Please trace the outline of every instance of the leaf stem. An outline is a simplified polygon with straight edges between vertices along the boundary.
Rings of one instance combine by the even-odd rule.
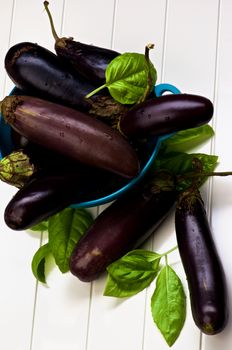
[[[177,249],[178,249],[178,246],[177,245],[167,251],[161,254],[161,257],[166,256],[171,253]]]
[[[105,84],[101,86],[91,92],[84,97],[87,99],[91,97],[98,92],[104,88],[107,87],[107,84]]]

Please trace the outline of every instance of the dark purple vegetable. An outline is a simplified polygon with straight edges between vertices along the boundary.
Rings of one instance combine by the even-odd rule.
[[[138,187],[119,198],[108,207],[98,216],[93,224],[77,244],[70,258],[70,272],[81,280],[87,282],[98,278],[100,274],[104,272],[109,264],[118,259],[130,250],[138,246],[148,238],[151,234],[165,218],[175,202],[176,196],[173,190],[166,191],[156,187],[156,191],[151,187]]]
[[[36,176],[17,192],[5,208],[4,216],[5,222],[12,230],[24,230],[33,226],[34,225],[74,203],[94,198],[94,196],[98,196],[98,186],[101,188],[103,184],[104,177],[102,177],[97,172],[95,177],[93,170],[89,173],[82,168],[77,167],[73,169],[60,169],[60,171],[51,171],[38,173]]]
[[[113,129],[102,122],[86,114],[76,110],[34,97],[26,96],[8,96],[3,99],[1,107],[2,114],[6,122],[19,133],[34,142],[63,155],[81,162],[85,164],[106,170],[131,179],[139,173],[139,162],[136,153],[132,147],[123,137],[118,131]]]
[[[71,38],[64,38],[66,37],[59,38],[55,30],[51,14],[48,8],[49,2],[44,0],[44,5],[49,17],[53,35],[55,40],[55,50],[57,54],[67,65],[71,65],[73,69],[86,78],[96,84],[101,85],[105,83],[105,71],[107,66],[113,59],[119,55],[119,53],[115,51],[108,49],[75,41]]]
[[[203,125],[209,122],[213,115],[213,105],[210,100],[202,96],[186,94],[179,94],[175,95],[164,95],[158,98],[150,99],[133,107],[120,118],[119,128],[122,133],[129,138],[147,135],[158,135],[167,134],[178,131]]]
[[[25,94],[30,94],[66,105],[84,110],[89,110],[89,104],[84,97],[90,92],[97,87],[96,85],[86,81],[81,75],[75,74],[52,52],[36,44],[28,42],[23,42],[15,45],[10,48],[5,57],[5,68],[9,76],[18,88],[24,90]]]
[[[36,170],[24,184],[7,205],[4,216],[6,224],[12,229],[17,230],[24,230],[44,220],[68,206],[75,204],[92,201],[104,197],[117,190],[126,184],[126,179],[100,169],[89,167],[74,161],[56,157],[51,152],[45,157],[39,153],[43,148],[37,148],[24,149],[25,158],[30,153],[30,163],[32,167],[36,167]],[[32,158],[37,160],[34,162],[31,161]]]
[[[225,277],[222,265],[215,246],[207,218],[203,202],[199,192],[190,190],[181,195],[177,205],[175,218],[176,234],[180,255],[187,278],[190,296],[192,313],[194,320],[199,329],[206,334],[211,335],[221,332],[226,326],[228,315],[228,309],[227,290]]]

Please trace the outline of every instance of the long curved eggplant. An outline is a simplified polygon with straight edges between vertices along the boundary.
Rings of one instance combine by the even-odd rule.
[[[97,86],[87,81],[80,75],[67,68],[67,66],[52,52],[37,44],[29,42],[22,42],[11,47],[8,51],[5,57],[5,68],[9,76],[18,88],[22,90],[26,93],[30,94],[62,104],[77,108],[83,110],[87,110],[91,107],[85,98],[86,94],[94,90]]]
[[[113,50],[100,47],[79,42],[73,40],[73,38],[64,38],[66,37],[59,38],[55,30],[51,14],[48,8],[49,2],[44,0],[44,5],[49,17],[53,35],[55,40],[55,50],[58,56],[68,65],[72,66],[72,68],[87,79],[95,84],[101,85],[105,83],[105,71],[108,65],[113,59],[119,55],[119,53]]]
[[[93,224],[77,244],[70,258],[70,272],[81,280],[87,282],[97,279],[106,269],[109,264],[118,259],[130,250],[142,244],[160,224],[165,218],[175,203],[176,195],[173,190],[163,190],[159,188],[154,193],[152,187],[139,187],[122,196],[105,209],[96,219]]]
[[[224,329],[228,318],[228,300],[225,276],[222,265],[215,246],[207,218],[204,206],[200,193],[196,191],[188,191],[182,194],[177,204],[175,218],[176,235],[180,254],[187,278],[190,296],[192,313],[195,323],[201,331],[209,335],[217,334]]]
[[[203,125],[209,122],[213,115],[213,105],[211,101],[205,97],[196,95],[186,94],[178,94],[174,95],[164,95],[160,97],[147,100],[133,107],[119,119],[119,129],[123,134],[129,138],[139,137],[149,135],[157,136]]]
[[[67,157],[81,162],[85,164],[106,170],[117,174],[127,178],[132,178],[139,174],[139,162],[136,152],[120,133],[102,122],[82,112],[41,99],[29,96],[6,96],[2,102],[1,108],[2,114],[6,122],[19,133],[30,140]]]

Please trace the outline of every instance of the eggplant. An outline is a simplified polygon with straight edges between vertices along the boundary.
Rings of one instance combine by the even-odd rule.
[[[215,245],[200,192],[197,190],[189,190],[180,195],[177,205],[175,215],[175,224],[176,234],[180,255],[186,275],[187,279],[190,296],[192,313],[194,321],[198,328],[205,334],[212,335],[219,333],[225,328],[228,317],[228,300],[226,280],[222,264]]]
[[[5,223],[13,230],[24,230],[29,228],[48,218],[50,216],[69,206],[80,204],[82,206],[82,202],[90,202],[109,195],[111,193],[116,191],[124,185],[126,180],[123,178],[111,173],[84,165],[80,163],[71,161],[64,159],[53,158],[53,154],[49,154],[44,158],[44,154],[37,156],[41,148],[35,149],[30,148],[30,153],[26,147],[22,154],[28,159],[28,154],[33,155],[30,158],[30,167],[26,164],[22,164],[21,168],[25,170],[19,174],[19,168],[14,175],[14,181],[24,180],[23,175],[26,180],[7,205],[4,214]],[[30,168],[36,169],[33,174],[29,174]],[[32,162],[31,158],[36,158],[36,163]],[[50,159],[50,166],[48,163]],[[14,152],[15,154],[20,152]]]
[[[8,51],[5,57],[5,68],[8,75],[17,87],[22,90],[27,94],[32,95],[49,100],[75,108],[83,110],[89,110],[90,106],[89,102],[85,98],[86,94],[94,90],[98,86],[87,81],[80,75],[67,68],[67,66],[52,52],[37,44],[29,42],[21,42],[11,47]]]
[[[109,63],[116,57],[121,54],[113,50],[105,48],[74,41],[73,38],[58,37],[58,36],[55,30],[54,25],[51,14],[48,8],[49,2],[44,0],[44,5],[49,18],[52,30],[53,35],[55,40],[55,50],[58,56],[68,65],[69,65],[76,71],[94,84],[101,85],[105,83],[105,71]]]
[[[29,96],[6,96],[2,102],[1,107],[2,114],[6,122],[19,133],[33,142],[41,145],[65,156],[91,166],[107,170],[127,178],[132,178],[138,175],[140,166],[136,152],[118,131],[113,129],[107,125],[85,113],[41,99]]]
[[[167,216],[174,204],[176,199],[176,194],[174,190],[166,190],[148,185],[140,184],[139,186],[123,195],[107,207],[95,220],[93,224],[82,237],[76,245],[70,257],[70,269],[71,273],[84,282],[89,282],[98,278],[106,269],[109,264],[118,259],[132,249],[137,247],[143,243],[161,223]]]
[[[14,230],[25,230],[35,225],[74,203],[94,198],[94,196],[98,197],[98,186],[100,189],[103,185],[104,177],[100,176],[100,173],[95,174],[94,171],[88,172],[81,168],[76,167],[72,169],[60,169],[59,173],[56,170],[37,173],[26,185],[19,189],[7,205],[4,212],[4,219],[7,226]]]
[[[133,107],[119,119],[119,129],[121,133],[129,138],[139,137],[149,135],[157,136],[174,132],[186,129],[200,126],[209,122],[212,118],[214,109],[211,101],[207,98],[202,96],[189,94],[162,95],[161,97],[149,99]]]

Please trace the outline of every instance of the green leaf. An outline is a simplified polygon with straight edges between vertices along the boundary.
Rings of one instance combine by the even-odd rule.
[[[50,247],[55,259],[55,261],[59,268],[61,272],[65,273],[65,272],[69,271],[69,259],[76,244],[88,228],[93,221],[93,219],[90,213],[84,209],[67,208],[55,215],[50,217],[48,223],[48,229],[49,243]]]
[[[107,87],[111,95],[114,99],[122,104],[133,104],[138,102],[148,91],[148,86],[151,91],[156,82],[157,78],[157,73],[155,67],[149,59],[149,65],[144,54],[134,53],[125,53],[118,56],[111,61],[108,65],[105,72],[106,78],[106,83],[102,86],[98,88],[86,96],[88,98],[103,88]],[[149,80],[149,75],[151,78],[151,83]]]
[[[49,244],[47,243],[39,248],[33,257],[31,267],[32,267],[32,271],[34,275],[37,280],[43,283],[46,283],[45,270],[45,263],[46,259],[51,252]]]
[[[210,155],[199,153],[194,153],[190,154],[179,152],[172,152],[174,153],[169,153],[155,160],[153,166],[156,171],[167,171],[174,175],[182,175],[193,172],[197,171],[194,169],[193,160],[196,159],[200,160],[202,167],[202,172],[210,172],[214,170],[217,164],[218,157],[214,155]],[[182,191],[188,188],[192,183],[192,179],[186,177],[185,179],[183,178],[176,184],[176,188],[178,191]],[[208,178],[203,176],[199,182],[200,187],[206,180]]]
[[[30,228],[30,230],[35,231],[41,231],[39,232],[47,231],[48,229],[48,220],[44,221],[43,221],[34,226]]]
[[[151,73],[152,79],[152,88],[155,83],[157,78],[157,74],[155,69],[152,63],[150,61],[150,68],[148,65],[145,58],[145,54],[133,53],[124,53],[111,61],[106,70],[106,84],[112,97],[117,101],[123,104],[133,104],[139,101],[141,97],[145,94],[148,84],[148,80],[149,68]]]
[[[153,319],[159,329],[164,337],[169,346],[172,346],[178,337],[183,327],[185,321],[186,315],[186,298],[182,284],[179,278],[173,269],[167,264],[160,272],[157,278],[156,287],[151,299],[151,308]]]
[[[127,254],[107,267],[107,271],[108,273],[106,285],[104,292],[104,295],[108,296],[121,297],[128,297],[136,294],[144,289],[149,286],[156,276],[158,272],[161,255],[156,253],[140,249],[131,251]]]
[[[189,129],[185,130],[182,130],[174,134],[169,138],[165,140],[162,142],[160,151],[163,154],[171,152],[188,152],[192,150],[194,148],[209,140],[213,135],[214,137],[214,131],[212,127],[210,125],[206,124],[199,127]]]

